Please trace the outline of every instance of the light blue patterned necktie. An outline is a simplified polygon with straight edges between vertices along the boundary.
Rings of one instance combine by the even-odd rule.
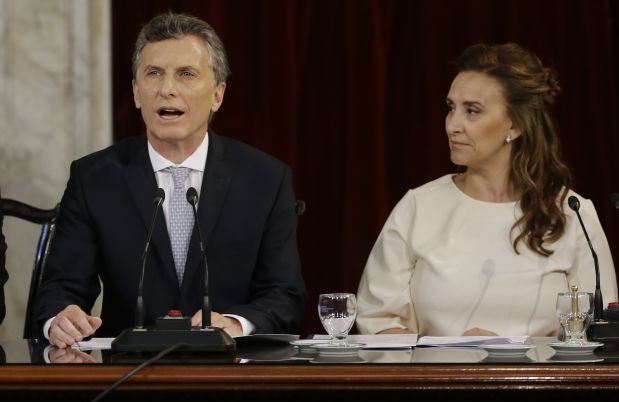
[[[184,167],[169,167],[164,170],[171,173],[174,184],[174,188],[171,195],[170,200],[168,218],[169,218],[170,236],[172,250],[179,286],[182,286],[183,277],[190,239],[194,224],[194,218],[192,208],[187,200],[186,195],[185,183],[190,173],[191,169]]]

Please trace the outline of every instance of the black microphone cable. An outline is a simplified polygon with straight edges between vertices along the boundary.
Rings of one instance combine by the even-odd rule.
[[[93,399],[92,398],[91,402],[98,402],[105,396],[138,372],[146,367],[151,364],[162,358],[166,355],[181,347],[187,345],[184,343],[177,343],[162,351],[153,357],[145,361],[133,369],[118,380]]]

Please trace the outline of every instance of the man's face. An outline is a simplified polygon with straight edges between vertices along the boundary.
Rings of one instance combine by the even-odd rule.
[[[207,132],[210,113],[218,110],[222,103],[226,83],[215,84],[213,72],[209,62],[209,54],[207,46],[201,39],[191,35],[178,39],[172,39],[149,43],[143,48],[133,87],[135,106],[140,109],[145,123],[148,139],[156,149],[168,146],[187,147],[193,148],[199,145]]]

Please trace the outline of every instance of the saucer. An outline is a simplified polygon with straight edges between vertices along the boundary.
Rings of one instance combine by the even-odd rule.
[[[317,357],[319,352],[315,349],[307,348],[308,349],[303,348],[305,349],[299,349],[297,354],[294,355],[290,358],[293,360],[311,360]]]
[[[492,345],[481,345],[480,347],[488,352],[489,356],[500,357],[521,357],[525,355],[527,351],[535,347],[535,345],[529,344],[496,344]]]
[[[367,345],[360,343],[349,343],[345,346],[336,346],[326,343],[328,344],[317,344],[310,346],[318,351],[319,355],[328,356],[339,356],[354,355],[358,354],[359,350],[360,350]]]
[[[554,342],[547,345],[551,347],[555,350],[557,354],[568,355],[579,355],[592,354],[595,349],[603,345],[602,343],[596,342],[587,342],[580,345],[576,344],[574,345],[568,343],[562,342]]]
[[[303,346],[312,346],[320,344],[325,344],[329,343],[329,340],[308,339],[301,339],[297,340],[294,340],[289,342],[291,345],[300,347]]]
[[[305,339],[298,340],[290,341],[289,343],[294,346],[298,348],[300,352],[307,353],[317,353],[317,350],[313,346],[321,344],[326,344],[330,341],[328,340]]]
[[[546,360],[549,362],[560,363],[591,363],[600,362],[604,361],[604,359],[592,353],[580,354],[561,354],[557,353]]]

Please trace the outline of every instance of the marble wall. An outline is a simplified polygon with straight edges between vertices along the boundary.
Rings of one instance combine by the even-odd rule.
[[[0,186],[3,197],[21,200],[42,208],[52,208],[60,199],[67,181],[69,164],[74,159],[111,144],[111,51],[110,5],[108,0],[0,0]],[[7,262],[10,278],[5,288],[7,316],[0,328],[0,339],[21,339],[31,271],[40,226],[6,217],[4,231],[8,245]]]

